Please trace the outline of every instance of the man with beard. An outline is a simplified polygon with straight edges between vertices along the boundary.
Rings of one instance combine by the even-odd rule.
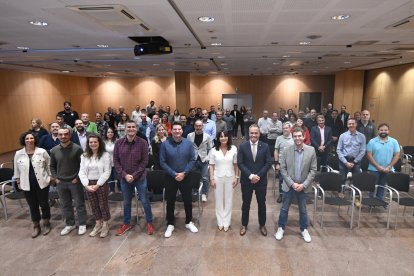
[[[103,138],[105,138],[105,134],[108,128],[109,127],[107,122],[103,120],[102,115],[102,113],[98,112],[95,114],[96,120],[96,127],[99,135]]]
[[[385,123],[381,123],[378,128],[378,136],[370,140],[367,146],[367,157],[370,163],[368,167],[368,171],[373,174],[377,176],[377,185],[381,186],[385,186],[386,178],[387,173],[395,172],[393,167],[397,162],[400,156],[400,148],[399,144],[397,140],[389,136],[389,126]],[[369,195],[372,197],[376,197],[382,200],[384,199],[384,188],[378,187],[376,195],[372,193]]]
[[[68,128],[60,128],[58,131],[58,135],[60,143],[51,150],[50,158],[51,181],[55,181],[57,188],[66,225],[59,235],[63,236],[69,234],[72,230],[76,228],[74,212],[72,202],[74,203],[76,210],[79,225],[78,234],[82,235],[86,233],[86,212],[84,196],[83,186],[79,180],[78,175],[80,167],[81,156],[83,152],[80,147],[69,140],[70,132]],[[83,124],[81,120],[76,120],[83,126]]]
[[[73,128],[75,124],[75,120],[79,119],[79,116],[77,112],[72,110],[71,106],[71,102],[67,101],[65,101],[64,104],[64,110],[57,113],[63,117],[65,122]]]
[[[58,123],[56,122],[54,122],[50,124],[50,134],[42,136],[39,142],[39,147],[45,149],[48,153],[50,156],[50,150],[54,147],[60,143],[60,141],[58,138],[58,131],[60,127]]]
[[[74,143],[81,146],[82,150],[85,150],[86,148],[87,136],[89,134],[86,130],[84,126],[84,124],[82,120],[79,119],[75,121],[75,130],[77,131],[73,131],[70,140]]]

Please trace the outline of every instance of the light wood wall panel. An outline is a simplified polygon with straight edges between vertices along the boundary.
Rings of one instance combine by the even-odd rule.
[[[367,80],[366,91],[364,95],[364,108],[370,110],[372,119],[378,124],[384,122],[389,124],[391,128],[391,136],[395,137],[403,145],[414,145],[414,85],[414,64],[405,65],[385,68],[368,71]]]
[[[134,110],[136,105],[140,105],[143,109],[152,100],[154,100],[157,106],[162,105],[164,106],[169,105],[173,111],[175,108],[175,87],[174,78],[89,78],[88,81],[91,94],[91,108],[94,112],[98,111],[105,112],[108,107],[119,108],[119,106],[124,106],[127,113],[129,114]]]
[[[299,92],[322,92],[322,106],[333,100],[334,82],[334,76],[239,76],[222,76],[200,77],[195,76],[191,78],[191,106],[197,106],[208,109],[212,103],[215,105],[222,102],[222,95],[236,93],[236,88],[240,91],[239,93],[253,94],[253,111],[257,116],[261,115],[262,110],[277,111],[281,107],[286,109],[291,108],[297,113],[299,102]]]
[[[343,71],[336,73],[335,78],[335,84],[334,99],[333,104],[334,108],[340,110],[340,106],[344,104],[347,108],[347,112],[351,114],[357,111],[361,111],[362,107],[362,103],[364,87],[364,71],[356,70],[350,71]]]
[[[0,153],[11,151],[19,147],[18,138],[21,133],[29,129],[31,125],[31,119],[35,117],[40,118],[48,129],[48,124],[54,120],[57,112],[63,109],[63,103],[66,99],[71,101],[75,110],[79,110],[79,108],[88,108],[87,97],[89,89],[85,78],[46,74],[18,72],[4,70],[0,70],[0,109],[1,113],[0,120],[0,128],[5,132],[1,136],[0,149]]]

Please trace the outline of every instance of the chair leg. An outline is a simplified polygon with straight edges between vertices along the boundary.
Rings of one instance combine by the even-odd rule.
[[[4,216],[6,222],[8,220],[7,211],[7,205],[6,198],[3,192],[2,199],[3,204]]]

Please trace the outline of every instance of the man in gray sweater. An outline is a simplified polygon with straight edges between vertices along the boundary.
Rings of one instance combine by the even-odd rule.
[[[78,234],[81,235],[85,234],[86,230],[86,212],[83,187],[79,180],[78,176],[80,165],[81,156],[83,152],[80,146],[71,142],[70,139],[70,130],[63,127],[58,130],[58,137],[60,141],[60,144],[51,149],[50,155],[51,159],[50,164],[52,179],[55,181],[66,223],[66,225],[59,235],[63,236],[69,234],[72,230],[76,228],[72,202],[72,198],[76,208],[79,224]]]

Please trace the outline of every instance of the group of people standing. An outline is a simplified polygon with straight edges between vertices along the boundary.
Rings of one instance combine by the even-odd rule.
[[[16,152],[14,163],[16,182],[25,193],[30,210],[33,227],[32,238],[41,234],[40,220],[43,219],[43,235],[50,233],[50,209],[48,201],[49,182],[57,187],[66,225],[59,234],[66,235],[76,228],[73,207],[76,208],[79,236],[86,233],[85,191],[89,201],[96,223],[89,235],[105,237],[109,234],[110,211],[108,201],[108,194],[115,191],[115,179],[119,180],[124,202],[124,219],[115,235],[122,235],[131,229],[131,202],[136,190],[145,212],[148,234],[154,234],[152,209],[147,195],[147,166],[151,155],[154,169],[164,170],[166,174],[165,192],[167,199],[167,228],[164,234],[166,238],[171,236],[175,228],[174,208],[178,189],[182,196],[186,215],[185,226],[190,232],[197,233],[198,229],[192,221],[192,187],[189,176],[193,170],[200,171],[203,180],[202,201],[207,201],[209,185],[214,188],[217,223],[218,230],[230,230],[234,189],[241,183],[242,201],[242,211],[240,235],[246,235],[248,225],[251,200],[254,190],[258,206],[259,231],[266,237],[266,207],[267,173],[272,164],[280,173],[280,196],[277,200],[282,204],[276,236],[277,241],[283,238],[290,206],[294,197],[298,198],[300,231],[304,240],[310,243],[306,205],[307,191],[311,185],[317,169],[317,159],[323,165],[330,150],[336,141],[341,175],[350,171],[357,173],[361,159],[365,155],[366,135],[374,135],[368,144],[367,158],[371,161],[369,169],[377,175],[380,183],[384,183],[385,175],[393,170],[393,166],[398,159],[399,147],[395,139],[388,137],[389,127],[385,124],[380,124],[377,138],[373,122],[361,121],[365,133],[358,133],[356,120],[347,116],[346,121],[348,130],[341,133],[335,142],[331,126],[325,126],[327,113],[334,119],[335,111],[328,108],[325,115],[317,115],[315,110],[310,110],[308,118],[303,114],[298,117],[292,111],[287,114],[274,112],[269,119],[267,110],[263,112],[263,117],[257,121],[250,109],[246,109],[243,117],[235,104],[234,110],[216,111],[212,105],[210,112],[202,109],[199,117],[192,108],[188,117],[175,110],[172,121],[165,111],[162,116],[152,100],[145,110],[137,108],[131,115],[132,119],[124,113],[121,117],[123,136],[117,139],[116,129],[104,124],[100,113],[96,113],[97,122],[89,122],[88,114],[83,113],[80,120],[67,101],[64,105],[65,110],[57,114],[57,121],[50,125],[51,134],[41,134],[41,123],[34,120],[31,130],[22,134],[20,142],[24,148]],[[237,136],[238,126],[247,127],[248,138],[237,148],[232,142]],[[362,118],[369,118],[369,111],[362,111]],[[151,123],[144,128],[145,134],[140,130],[148,119]],[[377,196],[383,197],[383,191],[379,190]],[[39,138],[43,148],[38,147]]]

